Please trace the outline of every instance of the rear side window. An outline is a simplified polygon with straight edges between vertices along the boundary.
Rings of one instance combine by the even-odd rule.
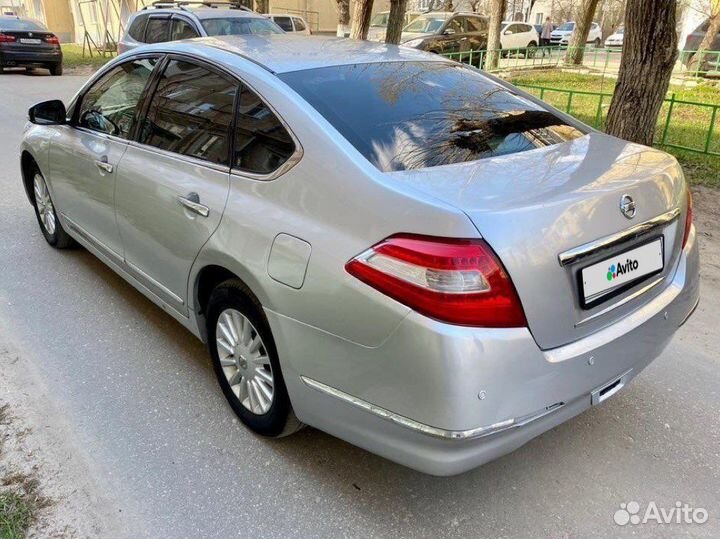
[[[295,26],[295,30],[299,32],[301,31],[305,31],[306,30],[306,26],[303,20],[299,18],[294,17],[293,20]]]
[[[152,100],[140,134],[140,142],[165,150],[220,164],[227,164],[229,151],[228,142],[234,102],[238,84],[228,77],[222,76],[204,67],[187,62],[171,59],[162,75]]]
[[[172,41],[195,38],[199,36],[193,25],[189,22],[181,18],[173,19],[170,41]]]
[[[128,138],[144,89],[157,62],[156,58],[145,58],[127,62],[113,69],[93,84],[83,97],[77,118],[80,126],[96,131],[113,135],[123,138]]]
[[[203,19],[201,22],[208,36],[236,35],[247,34],[282,34],[283,32],[274,22],[263,17],[229,17],[223,18]]]
[[[138,15],[133,21],[130,26],[128,30],[128,34],[133,40],[143,42],[148,16],[146,15]]]
[[[487,24],[485,20],[477,17],[469,17],[466,19],[467,31],[470,32],[480,32],[487,31]]]
[[[583,133],[540,105],[526,99],[489,79],[477,70],[456,63],[436,62],[404,62],[343,65],[285,73],[278,75],[323,116],[363,155],[381,171],[415,169],[478,160],[489,157],[511,154],[556,144],[580,137]]]
[[[287,32],[293,32],[293,26],[290,17],[279,16],[273,18],[274,22],[283,30]]]
[[[282,123],[267,105],[251,90],[243,87],[238,102],[234,143],[233,162],[233,167],[239,170],[260,174],[267,174],[273,172],[289,159],[295,150],[295,145],[290,135]]]
[[[148,22],[145,34],[145,43],[156,43],[168,41],[169,27],[171,21],[167,18],[150,18]]]

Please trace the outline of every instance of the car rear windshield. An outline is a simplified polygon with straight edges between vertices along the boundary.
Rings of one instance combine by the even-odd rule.
[[[9,20],[0,20],[0,30],[13,31],[47,31],[47,28],[40,23],[35,21],[27,20],[7,19]]]
[[[206,32],[209,36],[217,36],[247,34],[280,34],[284,33],[275,23],[267,19],[256,17],[252,18],[248,17],[228,17],[222,18],[203,19],[201,22]]]
[[[388,62],[334,66],[286,73],[278,75],[323,116],[362,154],[381,171],[391,171],[422,168],[477,160],[489,157],[511,154],[560,143],[585,135],[553,113],[494,82],[477,70],[456,63],[444,62]]]
[[[420,16],[414,20],[403,29],[404,32],[417,33],[429,33],[438,31],[449,17],[447,16]]]

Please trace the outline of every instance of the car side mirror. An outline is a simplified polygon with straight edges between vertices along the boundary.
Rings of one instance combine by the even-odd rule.
[[[61,100],[51,100],[49,101],[41,102],[31,107],[28,112],[29,119],[31,123],[41,125],[60,125],[66,123],[66,116],[67,114],[65,106]]]
[[[508,30],[504,32],[504,35],[512,35],[513,33],[512,31]]]
[[[455,30],[451,28],[448,28],[444,30],[443,35],[453,35],[455,34]]]

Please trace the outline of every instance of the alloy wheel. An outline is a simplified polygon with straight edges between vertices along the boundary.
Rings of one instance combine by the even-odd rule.
[[[42,225],[47,233],[51,236],[55,234],[56,228],[56,217],[54,208],[44,178],[39,174],[34,175],[34,187],[35,201]]]
[[[263,415],[269,411],[273,403],[275,382],[268,352],[261,337],[249,319],[236,309],[228,308],[221,313],[216,324],[216,341],[219,361],[231,390],[246,409],[256,415]]]

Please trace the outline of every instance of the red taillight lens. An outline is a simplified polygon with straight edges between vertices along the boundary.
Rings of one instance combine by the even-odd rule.
[[[0,43],[4,43],[15,42],[16,40],[15,36],[10,35],[6,34],[0,33]]]
[[[346,270],[361,281],[428,317],[454,324],[481,327],[523,327],[527,325],[522,306],[510,278],[489,246],[483,240],[449,239],[410,235],[397,235],[386,239],[347,263]]]
[[[689,188],[687,190],[687,210],[684,231],[682,246],[684,248],[687,242],[692,225],[693,221],[693,203],[692,194]]]
[[[58,37],[53,35],[53,36],[46,37],[45,40],[47,43],[55,45],[59,45],[60,43]]]

